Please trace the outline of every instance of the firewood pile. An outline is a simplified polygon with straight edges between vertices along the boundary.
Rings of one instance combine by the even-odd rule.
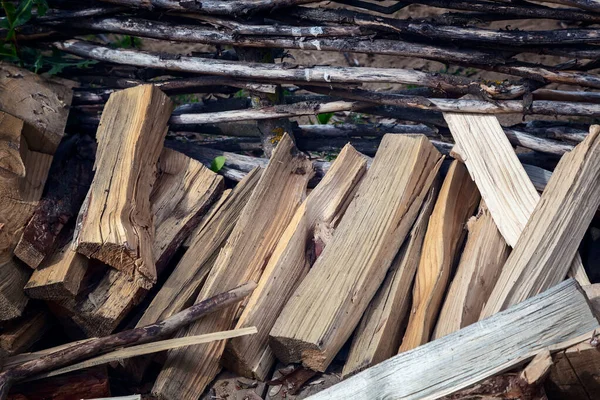
[[[597,0],[497,1],[230,0],[111,0],[101,1],[40,0],[29,2],[2,2],[4,46],[13,52],[0,63],[0,400],[142,398],[171,400],[224,399],[593,399],[600,390],[600,93],[600,4]]]

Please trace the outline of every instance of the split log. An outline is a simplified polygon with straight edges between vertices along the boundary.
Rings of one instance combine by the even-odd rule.
[[[0,282],[0,320],[12,319],[20,316],[28,300],[23,291],[23,288],[30,274],[14,261],[12,256],[19,237],[28,220],[31,216],[42,194],[53,156],[51,155],[32,150],[25,134],[24,122],[8,114],[3,113],[0,122],[0,131],[4,137],[20,137],[19,150],[21,159],[25,169],[25,176],[12,178],[4,176],[0,177],[0,274],[2,278]],[[42,146],[41,141],[35,144]],[[5,79],[4,74],[0,79]],[[4,103],[0,99],[0,104]],[[12,87],[11,83],[8,87]]]
[[[50,326],[50,316],[47,310],[43,309],[28,310],[24,316],[17,320],[11,321],[7,327],[5,327],[0,335],[0,351],[10,356],[26,351],[46,333]]]
[[[77,251],[90,258],[95,258],[120,270],[137,280],[140,286],[151,287],[156,281],[156,269],[153,258],[152,243],[154,236],[150,200],[150,193],[154,179],[154,172],[167,130],[166,124],[172,110],[172,101],[163,93],[149,84],[114,93],[106,104],[97,135],[98,151],[94,167],[96,172],[86,199],[79,216],[81,222],[74,239]],[[104,213],[108,209],[111,213]]]
[[[266,383],[238,376],[238,375],[225,370],[218,374],[214,381],[201,397],[199,400],[227,399],[232,400],[263,400],[267,387]]]
[[[402,398],[409,399],[436,398],[450,394],[498,373],[516,366],[530,359],[539,351],[548,347],[551,352],[563,349],[588,337],[591,331],[598,328],[599,324],[578,284],[574,280],[569,280],[487,319],[410,351],[396,356],[362,372],[312,397],[313,400],[326,399],[341,399]],[[475,372],[472,365],[478,365]]]
[[[2,130],[0,133],[0,178],[10,180],[20,178],[24,178],[26,174],[25,167],[21,150],[21,143],[25,140],[21,133],[23,129],[23,121],[3,112],[0,112],[0,126],[2,126]]]
[[[57,239],[64,226],[78,213],[93,178],[92,171],[96,147],[91,137],[76,135],[67,139],[61,144],[49,173],[48,187],[44,196],[38,204],[21,237],[14,251],[15,255],[31,267],[35,269],[56,249]]]
[[[313,176],[312,163],[296,150],[290,137],[284,134],[241,215],[225,246],[221,251],[196,301],[200,301],[214,294],[249,280],[258,280],[285,228],[291,220],[305,193],[308,180]],[[153,387],[153,392],[164,399],[197,399],[220,369],[219,360],[224,350],[225,343],[215,343],[182,350],[170,351],[167,360]],[[231,307],[217,315],[203,319],[180,332],[179,336],[195,335],[229,328],[235,318],[236,308]]]
[[[442,157],[424,136],[385,135],[373,163],[362,182],[353,201],[341,221],[333,238],[286,305],[270,333],[270,345],[278,359],[286,363],[302,361],[309,368],[323,372],[354,330],[368,304],[383,281],[387,270],[414,222],[442,162]]]
[[[159,321],[168,317],[181,310],[196,298],[218,255],[238,220],[240,214],[247,203],[261,175],[261,169],[257,168],[252,171],[223,199],[216,203],[190,236],[190,244],[184,255],[145,311],[136,326],[141,326]],[[125,361],[124,365],[129,375],[133,376],[137,382],[141,380],[150,362],[150,358],[138,358]]]
[[[23,131],[29,150],[46,154],[54,154],[63,136],[72,99],[72,88],[75,82],[57,78],[48,79],[23,69],[4,63],[0,63],[0,104],[3,111],[24,121],[25,125]]]
[[[539,201],[540,197],[514,151],[497,119],[491,116],[445,113],[444,117],[457,144],[455,155],[464,160],[470,173],[477,185],[495,223],[508,245],[514,248]],[[579,255],[575,253],[570,272],[571,276],[581,279],[580,284],[589,284]],[[486,132],[482,136],[474,132]],[[493,281],[489,285],[496,285]],[[487,298],[479,300],[485,302]]]
[[[600,352],[597,347],[590,344],[590,339],[585,341],[556,354],[554,358],[554,365],[550,372],[549,378],[546,384],[547,391],[551,395],[553,399],[586,400],[592,400],[600,387],[600,377],[598,373],[600,369]]]
[[[182,242],[199,223],[201,218],[220,194],[223,187],[223,178],[206,168],[198,162],[170,149],[163,149],[158,165],[158,175],[150,196],[150,201],[154,218],[154,228],[156,233],[153,244],[154,264],[159,276]],[[59,306],[65,310],[67,315],[89,336],[101,336],[111,333],[133,307],[141,302],[148,290],[137,281],[121,271],[110,269],[89,293],[83,293],[76,299],[70,298],[59,300]]]
[[[429,221],[423,245],[412,294],[413,302],[408,325],[398,352],[408,351],[428,342],[443,300],[457,254],[460,248],[466,232],[465,227],[467,221],[473,214],[480,200],[480,195],[464,164],[455,159],[451,165],[445,178]]]
[[[105,397],[110,396],[110,383],[106,367],[96,367],[66,375],[34,382],[29,382],[14,386],[11,390],[8,396],[8,400],[67,400],[89,398]]]
[[[354,192],[366,169],[366,160],[348,144],[340,153],[325,176],[297,210],[278,243],[262,275],[257,288],[249,299],[237,323],[236,328],[256,326],[260,332],[256,335],[230,340],[227,344],[223,358],[223,364],[229,369],[247,377],[265,380],[275,362],[275,357],[268,345],[268,335],[281,311],[292,294],[331,239],[335,227],[345,212]]]
[[[562,157],[519,239],[507,261],[481,314],[482,319],[511,305],[524,300],[560,282],[566,275],[586,230],[600,203],[600,186],[596,182],[600,175],[599,155],[600,151],[600,126],[595,125],[590,128],[590,135],[572,151]]]
[[[477,215],[467,222],[468,237],[458,265],[457,270],[446,296],[434,330],[432,338],[437,339],[467,326],[478,321],[484,302],[489,296],[504,264],[510,252],[510,248],[500,233],[483,201],[482,201]]]
[[[430,87],[454,93],[485,93],[492,97],[500,96],[504,98],[521,96],[526,89],[523,85],[510,83],[490,86],[482,82],[462,77],[438,74],[431,74],[418,71],[387,68],[308,67],[289,68],[278,65],[255,63],[250,65],[241,63],[182,56],[172,60],[164,60],[157,54],[121,49],[113,49],[77,40],[71,40],[63,42],[55,42],[54,46],[58,49],[84,57],[122,64],[144,67],[163,67],[170,70],[225,76],[233,76],[273,82],[332,83],[399,83]]]
[[[426,230],[437,198],[440,186],[439,178],[432,186],[426,198],[408,237],[396,256],[382,285],[362,316],[361,321],[355,332],[346,362],[341,375],[346,378],[387,359],[396,354],[402,339],[411,300],[410,291],[419,262]]]
[[[93,339],[75,344],[7,369],[0,373],[0,400],[5,400],[10,389],[13,384],[44,372],[54,370],[73,363],[122,347],[134,344],[138,345],[155,341],[163,337],[171,335],[181,328],[206,315],[238,302],[252,292],[256,285],[252,282],[219,294],[196,304],[161,322],[99,338]]]
[[[42,266],[34,271],[24,288],[25,292],[29,297],[46,300],[53,300],[74,297],[78,294],[80,286],[88,267],[88,259],[84,256],[76,252],[72,247],[72,242],[70,242],[59,250],[52,256],[47,265]]]

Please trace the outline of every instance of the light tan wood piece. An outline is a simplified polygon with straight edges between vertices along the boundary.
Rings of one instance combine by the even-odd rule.
[[[599,322],[593,314],[585,297],[577,283],[571,279],[487,319],[407,352],[397,355],[309,398],[315,400],[325,399],[329,400],[346,399],[364,400],[376,398],[399,398],[408,400],[425,399],[435,399],[459,390],[528,361],[541,350],[548,348],[552,352],[566,348],[581,340],[599,327]]]
[[[437,339],[478,321],[484,302],[489,296],[505,262],[510,252],[510,248],[505,242],[485,205],[482,201],[477,215],[471,218],[467,223],[468,237],[458,265],[456,273],[451,283],[442,307],[432,338]]]
[[[558,164],[550,181],[519,240],[506,262],[480,317],[484,318],[537,294],[560,282],[566,276],[581,240],[600,203],[600,126],[595,125],[590,128],[589,136],[572,151],[564,155]]]
[[[96,172],[91,186],[79,216],[81,223],[74,240],[77,250],[89,258],[95,258],[122,271],[136,280],[140,286],[150,288],[157,278],[153,248],[154,235],[150,199],[150,194],[155,178],[156,164],[161,153],[173,104],[167,95],[152,85],[143,85],[113,93],[104,107],[97,135],[98,147],[94,168]]]
[[[549,372],[553,364],[551,355],[550,350],[546,348],[539,352],[523,370],[520,374],[520,378],[527,382],[530,385],[532,385],[542,381]]]
[[[156,234],[153,246],[153,252],[158,273],[160,274],[183,240],[196,226],[214,201],[220,196],[223,188],[223,178],[208,169],[195,160],[169,149],[164,149],[159,163],[159,173],[151,194],[151,202]],[[127,274],[111,268],[102,278],[97,286],[89,293],[76,299],[66,299],[59,304],[74,321],[87,335],[94,336],[107,335],[113,331],[129,311],[143,299],[147,292],[146,287]]]
[[[74,250],[70,241],[67,245],[60,249],[53,255],[48,264],[39,268],[34,271],[24,289],[27,295],[32,298],[47,300],[75,297],[79,291],[80,285],[88,266],[88,259]]]
[[[456,159],[451,165],[445,178],[429,222],[417,271],[412,296],[413,302],[406,331],[402,340],[399,352],[407,351],[428,342],[443,300],[457,254],[465,235],[467,221],[473,214],[480,200],[480,195],[465,166]]]
[[[324,371],[355,329],[363,313],[384,279],[388,269],[401,245],[408,234],[442,162],[443,158],[426,137],[419,135],[388,135],[384,136],[372,165],[368,171],[347,211],[341,221],[332,240],[288,302],[270,333],[270,344],[278,359],[287,364],[302,361],[307,367],[319,371]]]
[[[344,378],[348,377],[387,359],[396,354],[400,344],[406,323],[411,299],[411,290],[420,258],[427,226],[437,198],[441,183],[441,179],[437,179],[432,186],[410,233],[395,258],[383,283],[367,308],[354,335],[348,356],[342,372]]]
[[[191,244],[165,283],[155,296],[137,324],[138,327],[157,322],[167,318],[180,311],[197,297],[199,291],[213,265],[220,251],[234,227],[242,210],[247,203],[261,175],[261,168],[256,168],[237,184],[227,197],[223,198],[211,208],[210,212],[205,216],[191,236]],[[150,361],[150,357],[127,360],[124,365],[129,375],[140,381]]]
[[[247,377],[265,380],[270,372],[275,362],[275,357],[268,345],[268,335],[285,304],[295,289],[305,276],[316,259],[330,240],[335,227],[346,210],[353,193],[366,170],[366,159],[348,143],[342,150],[323,179],[297,210],[278,243],[256,288],[250,297],[246,306],[236,325],[237,328],[256,326],[259,331],[257,335],[247,336],[228,341],[222,363],[230,370]]]
[[[0,63],[0,109],[24,121],[24,134],[30,150],[47,154],[54,154],[63,136],[73,95],[72,89],[77,83],[65,79],[53,78],[45,78],[39,75],[7,63]]]
[[[181,246],[187,250],[191,246],[193,239],[199,235],[204,226],[204,223],[208,217],[214,213],[217,210],[222,207],[223,203],[227,200],[233,189],[225,189],[222,194],[218,201],[215,202],[211,207],[210,211],[203,218],[201,222],[192,232],[185,240]],[[236,183],[236,187],[240,186]]]
[[[21,159],[25,168],[25,177],[12,177],[0,176],[0,298],[0,320],[7,320],[20,316],[28,300],[23,291],[23,287],[27,280],[30,272],[25,270],[13,260],[13,251],[28,220],[31,216],[42,194],[52,159],[52,155],[30,150],[27,140],[21,140],[19,150]],[[4,113],[0,121],[0,136],[17,136],[24,137],[22,121]],[[0,88],[2,79],[0,78]]]
[[[195,302],[201,301],[217,293],[230,289],[250,280],[258,281],[278,241],[304,197],[307,184],[313,173],[312,163],[296,149],[290,137],[286,133],[279,143],[240,217],[225,246],[221,251]],[[153,392],[163,399],[196,400],[220,370],[219,361],[225,346],[223,341],[182,350],[174,350],[169,353],[167,360],[153,387]],[[238,308],[237,305],[201,319],[180,332],[179,336],[197,335],[230,328]]]
[[[50,326],[50,318],[49,313],[45,310],[28,310],[24,316],[18,320],[12,321],[0,335],[0,349],[8,355],[14,355],[22,352],[28,349],[43,336]]]
[[[22,142],[26,140],[21,134],[23,127],[23,121],[4,112],[0,112],[0,126],[2,126],[0,133],[0,178],[5,179],[9,179],[24,178],[26,172],[24,162],[22,158],[21,150]]]

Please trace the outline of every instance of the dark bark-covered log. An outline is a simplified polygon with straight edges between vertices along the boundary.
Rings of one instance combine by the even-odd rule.
[[[458,76],[427,73],[418,71],[388,68],[309,67],[293,67],[286,64],[273,64],[255,63],[249,64],[180,56],[165,57],[158,54],[132,50],[114,49],[78,40],[70,40],[63,42],[55,42],[53,47],[83,57],[122,64],[144,67],[156,67],[172,70],[259,80],[269,80],[270,83],[293,82],[311,83],[315,82],[336,83],[399,83],[430,87],[449,92],[462,94],[471,93],[479,94],[483,93],[494,98],[517,98],[527,91],[526,85],[509,82],[501,82],[490,85],[485,82]]]
[[[10,368],[0,373],[0,400],[5,400],[12,385],[17,382],[43,372],[59,368],[96,355],[108,352],[117,348],[134,344],[138,345],[151,342],[170,335],[185,326],[205,315],[222,309],[241,300],[252,292],[257,285],[253,282],[249,282],[232,290],[216,295],[190,307],[160,322],[110,335],[105,337],[92,339],[66,348]]]
[[[94,140],[88,136],[78,136],[71,136],[60,146],[49,174],[47,191],[38,204],[31,219],[24,229],[23,234],[14,251],[15,255],[32,268],[37,268],[47,256],[51,255],[57,244],[57,239],[64,226],[77,215],[85,197],[93,176],[92,168],[94,162],[96,146]]]

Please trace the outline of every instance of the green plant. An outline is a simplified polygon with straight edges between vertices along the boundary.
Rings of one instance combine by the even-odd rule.
[[[225,163],[226,159],[224,156],[219,156],[212,160],[210,168],[213,172],[219,172],[223,167]]]
[[[97,62],[92,60],[83,60],[67,56],[62,53],[55,50],[51,52],[45,52],[29,47],[21,47],[17,41],[16,34],[17,28],[22,26],[31,20],[34,7],[38,16],[44,16],[48,9],[47,0],[23,0],[19,2],[17,6],[8,1],[1,0],[0,3],[5,14],[4,18],[0,19],[0,27],[7,31],[6,35],[1,39],[0,46],[0,60],[16,63],[37,73],[44,69],[48,74],[53,75],[60,72],[65,68],[71,66],[82,68],[86,67]]]
[[[330,112],[332,113],[322,113],[317,115],[317,119],[319,123],[320,124],[324,125],[328,123],[331,119],[333,117],[334,113]]]
[[[142,44],[142,40],[138,37],[127,35],[116,35],[116,40],[110,43],[111,47],[128,49],[129,48],[140,48]]]

